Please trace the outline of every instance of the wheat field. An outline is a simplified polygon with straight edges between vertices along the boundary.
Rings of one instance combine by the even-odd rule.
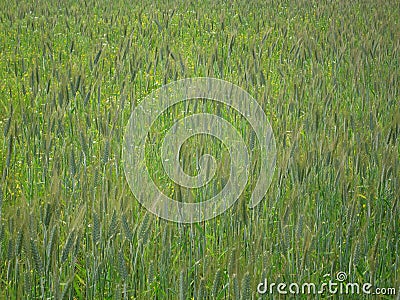
[[[349,282],[369,282],[375,287],[396,287],[400,294],[400,95],[399,91],[400,7],[396,1],[270,1],[147,1],[139,3],[125,0],[45,1],[5,1],[0,3],[0,237],[0,299],[284,299],[282,295],[257,294],[257,285],[266,278],[271,282],[322,282],[344,271]],[[251,164],[252,171],[245,190],[234,205],[223,214],[211,220],[192,224],[179,224],[161,219],[148,212],[134,197],[126,181],[122,159],[124,130],[133,109],[152,91],[170,82],[190,77],[211,77],[226,80],[241,87],[254,97],[264,110],[274,131],[277,150],[276,170],[264,200],[252,210],[247,205],[258,174],[259,145],[251,128],[237,112],[208,100],[183,102],[169,109],[152,125],[145,149],[151,175],[162,190],[179,201],[204,199],[223,187],[229,161],[223,145],[211,137],[201,136],[188,140],[182,148],[183,169],[190,174],[196,174],[196,158],[205,152],[213,155],[219,163],[217,178],[211,189],[189,190],[176,185],[164,174],[159,152],[166,130],[178,119],[197,112],[218,112],[239,130],[255,157]],[[361,299],[360,295],[333,296],[326,294],[296,298]],[[399,296],[375,296],[370,299],[394,299]]]

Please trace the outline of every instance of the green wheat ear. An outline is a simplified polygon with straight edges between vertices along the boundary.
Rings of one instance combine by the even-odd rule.
[[[234,298],[236,300],[240,300],[240,291],[239,282],[236,274],[233,274],[232,279],[233,290]]]
[[[206,297],[205,282],[204,278],[200,278],[200,279],[197,286],[196,295],[197,297],[194,299],[206,299]]]
[[[146,213],[141,224],[140,223],[139,232],[139,240],[141,240],[141,244],[145,246],[147,242],[149,237],[149,233],[151,229],[150,226],[151,225],[150,220],[151,220],[150,216],[148,212],[146,212]]]
[[[74,243],[75,234],[75,230],[72,230],[68,236],[67,240],[62,251],[61,259],[61,263],[64,263],[67,259],[72,248]]]
[[[212,291],[212,296],[216,299],[219,291],[221,281],[222,273],[222,272],[219,268],[215,273],[213,284]]]
[[[69,163],[69,167],[71,176],[74,177],[76,174],[76,167],[75,154],[73,149],[72,148],[70,152]]]
[[[31,253],[33,260],[35,269],[38,275],[41,276],[43,275],[43,270],[44,272],[43,266],[43,262],[36,244],[34,240],[31,237],[30,242],[30,247]]]
[[[20,256],[22,247],[23,239],[23,230],[19,230],[17,235],[15,251],[16,252],[16,256]]]
[[[148,271],[148,283],[150,287],[154,281],[155,277],[155,265],[153,260],[151,260],[149,264]]]
[[[134,241],[133,240],[133,233],[131,229],[127,219],[124,213],[123,215],[122,213],[121,218],[123,230],[125,234],[126,239],[130,242]]]
[[[53,226],[52,230],[51,230],[49,239],[48,244],[46,248],[46,253],[48,265],[46,266],[46,270],[48,270],[50,266],[52,261],[54,260],[54,256],[55,256],[53,252],[57,241],[58,241],[57,236],[57,226]]]
[[[127,281],[129,276],[127,267],[126,265],[124,256],[122,250],[118,251],[118,266],[120,274],[124,281]]]
[[[26,270],[24,273],[24,293],[26,297],[30,297],[32,292],[31,289],[32,289],[31,282],[31,275],[29,270]]]
[[[118,228],[118,223],[116,214],[116,210],[114,208],[113,213],[109,227],[108,232],[108,239],[112,238],[113,237],[117,234]]]
[[[106,140],[104,148],[104,150],[102,158],[102,163],[105,164],[107,163],[109,159],[110,145],[110,141],[108,140]]]
[[[14,257],[14,243],[12,239],[9,239],[8,243],[7,252],[7,259],[8,261],[12,261]]]
[[[246,272],[242,280],[241,297],[242,300],[246,300],[251,299],[250,279],[250,275],[249,272]]]

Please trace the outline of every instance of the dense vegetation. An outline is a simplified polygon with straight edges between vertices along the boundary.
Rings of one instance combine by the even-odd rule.
[[[245,299],[258,298],[256,287],[265,277],[270,282],[320,282],[340,271],[346,272],[350,282],[370,282],[377,287],[400,287],[400,206],[400,96],[399,92],[400,8],[396,1],[251,1],[251,5],[246,1],[167,1],[161,5],[152,1],[83,1],[3,1],[0,5],[0,124],[3,129],[0,139],[0,297],[15,299],[85,299]],[[132,110],[151,91],[173,80],[198,76],[216,77],[238,85],[250,93],[265,110],[274,131],[277,144],[277,166],[273,181],[265,199],[252,211],[247,206],[254,174],[246,190],[233,207],[217,218],[199,224],[181,225],[159,219],[146,212],[134,198],[126,182],[121,157],[124,128]],[[148,152],[153,177],[163,171],[158,162],[157,149],[164,128],[170,127],[174,119],[189,112],[183,105],[169,111],[155,124]],[[221,155],[218,141],[198,138],[189,142],[184,149],[188,172],[195,172],[192,152],[200,151]],[[160,174],[160,187],[177,196],[176,188]],[[243,124],[242,133],[256,149],[250,129]],[[237,127],[244,120],[231,117]],[[214,105],[205,101],[210,112]],[[226,116],[231,112],[223,107]]]

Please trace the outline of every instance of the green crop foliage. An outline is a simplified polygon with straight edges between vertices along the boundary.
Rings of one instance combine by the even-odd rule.
[[[265,277],[270,282],[323,282],[342,271],[347,273],[349,282],[369,282],[378,287],[396,287],[400,294],[400,95],[399,91],[400,7],[396,1],[258,1],[142,1],[15,1],[0,2],[0,201],[0,299],[258,299],[257,286]],[[215,190],[180,188],[165,175],[160,158],[160,145],[168,129],[178,119],[197,112],[220,112],[254,148],[253,173],[244,192],[234,206],[216,218],[202,223],[185,225],[164,221],[147,212],[132,195],[125,178],[121,152],[124,130],[131,112],[146,95],[165,84],[180,79],[200,76],[216,77],[234,83],[250,93],[264,109],[273,128],[277,144],[277,166],[272,183],[264,200],[254,210],[247,207],[257,175],[258,143],[252,140],[252,129],[238,113],[207,100],[183,102],[171,108],[153,124],[146,149],[150,175],[164,192],[180,201],[199,201],[212,195]],[[181,152],[184,171],[195,175],[197,159],[203,153],[213,154],[220,165],[212,189],[222,189],[230,160],[223,145],[212,138],[197,136],[187,141]],[[346,299],[359,299],[361,295],[345,295]]]

